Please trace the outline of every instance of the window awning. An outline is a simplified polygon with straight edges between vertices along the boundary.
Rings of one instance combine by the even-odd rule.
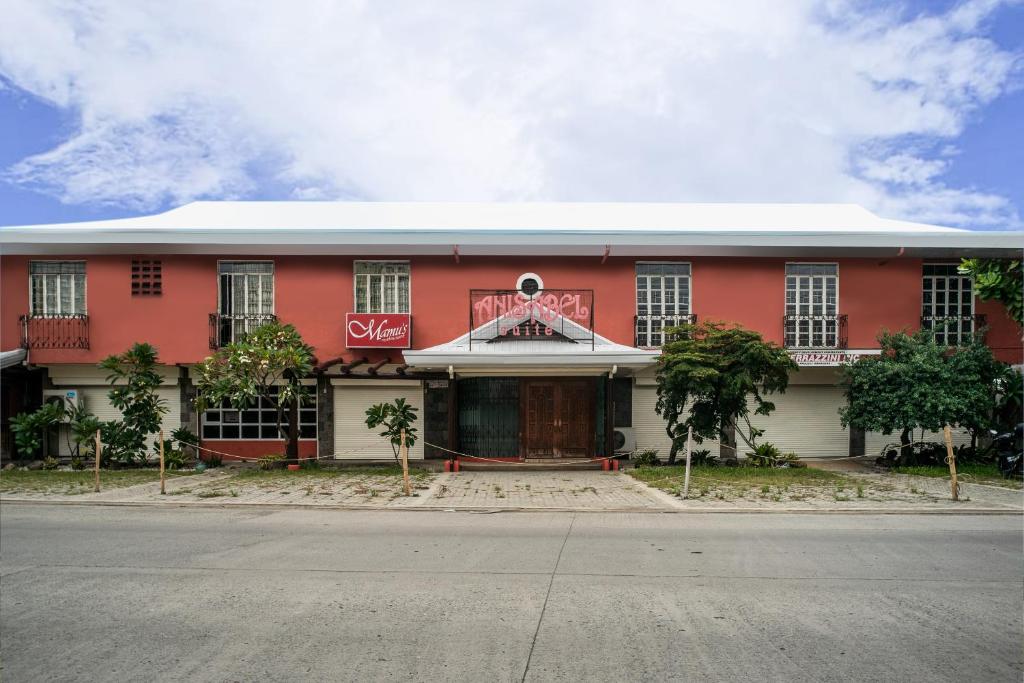
[[[12,350],[0,352],[0,369],[5,369],[20,364],[25,360],[27,353],[25,349],[20,348]]]

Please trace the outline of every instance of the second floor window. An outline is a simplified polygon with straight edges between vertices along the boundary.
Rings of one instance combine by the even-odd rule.
[[[690,278],[691,268],[689,263],[636,263],[636,319],[635,342],[638,347],[645,348],[661,347],[664,342],[664,329],[688,322],[690,313]]]
[[[973,284],[970,277],[960,274],[956,264],[924,264],[923,269],[922,316],[921,323],[923,328],[934,330],[936,342],[940,344],[956,345],[969,342],[975,330]]]
[[[409,262],[356,261],[354,265],[355,293],[355,313],[410,313],[410,267]]]
[[[219,330],[220,344],[235,342],[244,334],[274,319],[274,264],[270,262],[256,262],[222,261],[219,265],[219,297],[218,312],[220,321]]]
[[[786,269],[785,346],[792,348],[836,348],[839,344],[838,283],[838,264],[800,263],[789,263]]]
[[[30,293],[30,315],[34,317],[58,317],[86,315],[86,284],[85,263],[80,261],[32,261],[29,265]]]

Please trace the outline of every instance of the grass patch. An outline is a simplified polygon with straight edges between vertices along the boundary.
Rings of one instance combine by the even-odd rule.
[[[776,502],[805,500],[818,492],[822,495],[839,499],[848,499],[844,491],[857,485],[848,475],[812,468],[774,468],[707,466],[702,465],[691,467],[690,498],[712,497],[717,500],[743,500],[747,493],[755,494],[750,498]],[[685,475],[685,466],[667,467],[643,467],[626,471],[633,477],[651,486],[675,495],[682,491]]]
[[[12,470],[0,472],[0,493],[48,493],[74,495],[91,492],[94,485],[94,474],[93,470],[81,471],[29,471]],[[128,470],[101,470],[100,475],[101,491],[138,485],[159,481],[159,471],[148,469],[132,469]],[[166,473],[168,479],[192,475],[192,471],[171,471]]]
[[[768,494],[772,487],[784,488],[791,485],[847,485],[851,483],[848,477],[837,473],[813,468],[772,468],[709,466],[691,466],[691,488],[705,491],[715,486],[727,485],[736,487],[757,488],[764,494]],[[631,476],[651,486],[665,490],[681,487],[685,477],[685,467],[681,466],[671,467],[645,467],[627,471]]]
[[[1018,479],[1004,479],[995,464],[989,463],[957,463],[958,478],[963,483],[981,483],[1017,489],[1022,488],[1022,481]],[[934,478],[943,478],[948,479],[950,475],[948,465],[925,465],[923,466],[916,466],[896,467],[889,471],[893,473]]]

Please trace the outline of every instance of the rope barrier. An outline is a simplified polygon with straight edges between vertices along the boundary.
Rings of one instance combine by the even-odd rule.
[[[429,442],[423,441],[425,445],[450,453],[463,458],[468,458],[476,461],[489,462],[499,464],[512,465],[548,466],[560,463],[557,459],[553,462],[549,463],[545,462],[528,462],[524,460],[505,460],[472,455],[453,450]],[[573,459],[572,463],[602,462],[601,461],[614,459],[618,457],[614,455],[585,459]]]

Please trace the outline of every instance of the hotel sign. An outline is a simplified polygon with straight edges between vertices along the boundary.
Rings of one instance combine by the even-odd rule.
[[[411,347],[411,315],[407,313],[350,313],[346,314],[345,328],[346,332],[346,348],[389,348],[406,349]]]
[[[860,350],[814,350],[800,351],[790,350],[789,353],[792,359],[801,367],[833,367],[854,362],[863,356],[880,354],[880,350],[874,349],[862,349]]]

